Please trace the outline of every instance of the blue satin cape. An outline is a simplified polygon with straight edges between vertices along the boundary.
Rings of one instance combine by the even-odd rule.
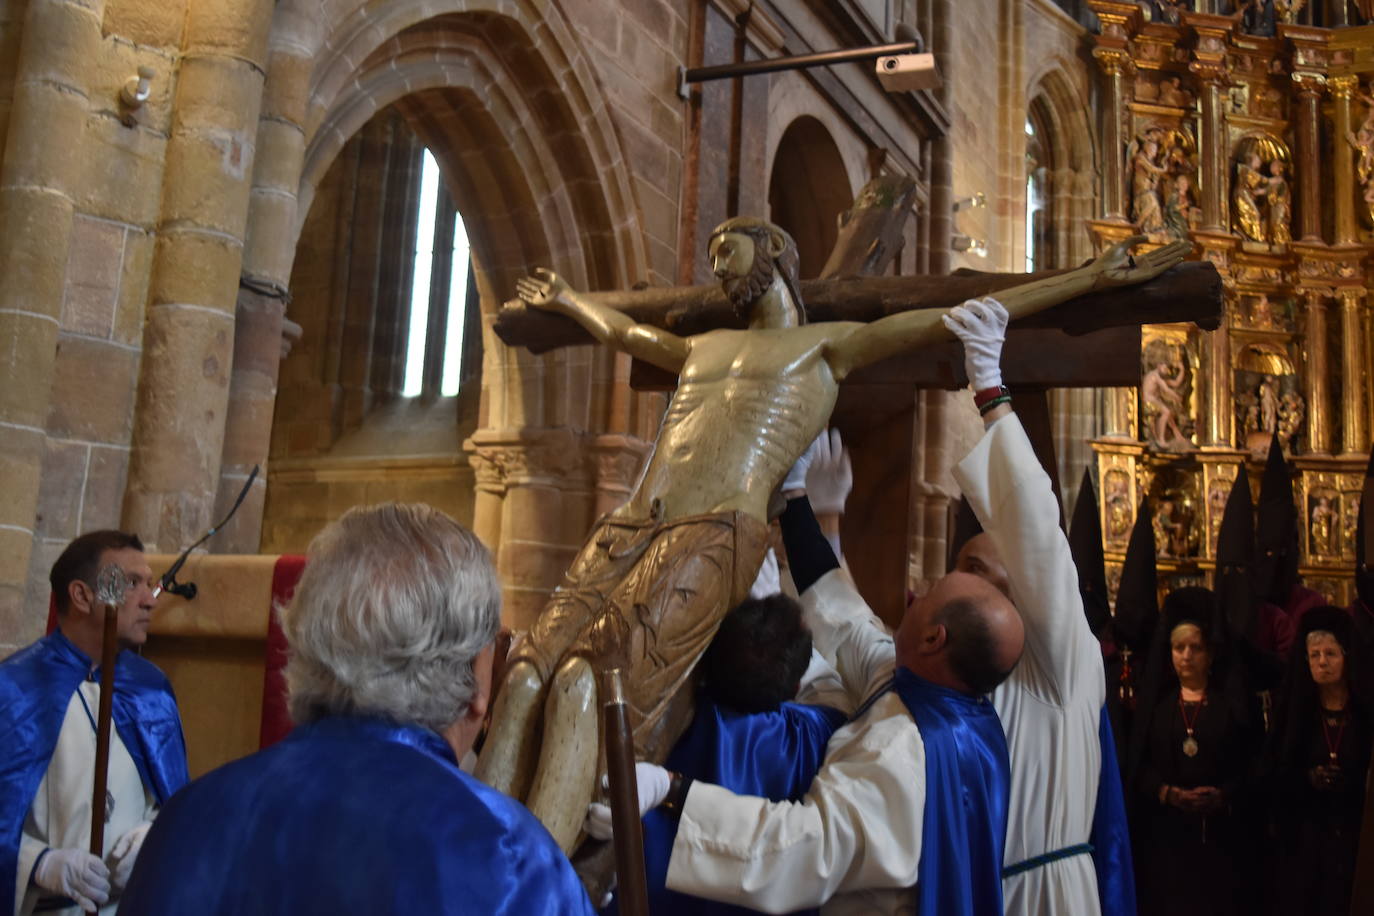
[[[925,805],[917,888],[917,912],[925,916],[1001,916],[1003,909],[1001,878],[1007,822],[1010,781],[1009,751],[1002,725],[991,702],[924,681],[905,668],[898,667],[892,687],[916,721],[924,745],[926,774]]]
[[[1099,728],[1102,764],[1090,841],[1092,845],[1102,916],[1136,916],[1137,908],[1131,849],[1120,770],[1118,765],[1115,741],[1107,708],[1103,706]]]
[[[823,761],[829,737],[847,719],[841,711],[826,706],[784,703],[778,711],[749,714],[722,707],[699,694],[694,719],[665,762],[668,768],[697,780],[717,784],[736,793],[764,797],[772,801],[795,800],[805,794]],[[656,807],[643,818],[645,856],[650,913],[654,916],[677,916],[743,914],[755,911],[677,893],[664,887],[679,820]],[[618,913],[618,899],[601,912],[608,914]]]
[[[101,677],[98,667],[92,673],[91,660],[58,630],[0,662],[0,784],[0,888],[15,889],[18,851],[24,822],[52,757],[72,695],[88,674],[96,681]],[[133,760],[144,784],[162,805],[188,781],[186,754],[179,715],[169,682],[158,668],[127,649],[116,656],[112,722]]]
[[[550,835],[524,807],[460,771],[449,746],[434,731],[370,718],[330,717],[299,726],[282,742],[202,776],[177,795],[160,813],[146,839],[119,911],[138,916],[271,916],[418,913],[528,916],[592,913],[585,891]]]

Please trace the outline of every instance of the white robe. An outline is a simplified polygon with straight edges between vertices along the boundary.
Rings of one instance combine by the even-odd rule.
[[[1012,597],[1025,622],[1027,643],[1020,665],[992,697],[1008,739],[1012,773],[1005,865],[1089,840],[1101,763],[1098,728],[1105,691],[1100,650],[1083,614],[1074,564],[1058,521],[1059,510],[1050,485],[1016,416],[995,422],[954,473],[1001,554],[1010,577]],[[830,893],[862,886],[909,886],[915,883],[924,799],[924,752],[913,720],[884,705],[890,694],[859,720],[838,731],[828,747],[827,759],[803,805],[771,804],[705,786],[694,786],[685,807],[668,874],[669,888],[776,912],[816,905]],[[843,571],[825,575],[801,597],[819,649],[833,660],[857,703],[891,676],[896,650]],[[1004,881],[1005,913],[1096,915],[1100,909],[1091,857],[1080,854]],[[838,896],[824,912],[910,912],[914,905],[910,894],[891,894],[858,902]],[[892,742],[886,754],[875,753],[883,740]]]
[[[859,718],[836,731],[829,742],[823,764],[802,802],[773,802],[702,783],[693,784],[685,803],[665,882],[671,890],[781,914],[823,904],[824,915],[915,913],[914,893],[920,859],[925,791],[924,745],[915,722],[897,694],[888,691]],[[836,664],[850,703],[856,704],[892,679],[894,665],[893,640],[860,598],[844,572],[836,569],[801,597],[817,648]],[[856,599],[827,604],[831,592]]]
[[[1101,754],[1098,731],[1106,690],[1100,646],[1086,622],[1070,547],[1059,525],[1059,507],[1049,482],[1018,419],[1013,414],[994,423],[968,456],[955,469],[954,476],[999,551],[1010,580],[1011,597],[1023,619],[1026,632],[1026,650],[1016,670],[991,696],[1008,738],[1012,778],[1005,865],[1089,841],[1100,774]],[[1101,912],[1092,857],[1085,853],[1004,880],[1004,907],[1009,916],[1065,914],[1095,916]]]
[[[21,916],[31,914],[40,896],[48,894],[28,882],[35,863],[47,847],[89,849],[96,738],[92,719],[99,709],[100,683],[86,679],[71,696],[50,762],[33,800],[23,827],[16,869],[15,912]],[[115,803],[104,833],[104,857],[125,833],[156,815],[156,798],[144,788],[135,764],[116,730],[112,726],[107,788]],[[116,898],[99,909],[102,916],[113,916],[119,903]],[[83,912],[77,906],[47,912],[68,916],[79,916]]]

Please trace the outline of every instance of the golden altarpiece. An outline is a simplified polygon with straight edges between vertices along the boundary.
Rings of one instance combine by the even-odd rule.
[[[1102,73],[1103,218],[1091,224],[1099,245],[1142,233],[1158,244],[1185,237],[1195,243],[1195,256],[1213,261],[1224,280],[1225,312],[1221,329],[1207,333],[1185,324],[1143,328],[1140,387],[1108,392],[1105,435],[1094,441],[1109,579],[1113,589],[1142,496],[1149,495],[1161,582],[1205,584],[1210,578],[1224,503],[1239,470],[1247,467],[1254,481],[1274,433],[1298,471],[1294,486],[1301,525],[1301,570],[1305,583],[1340,605],[1351,601],[1355,522],[1374,413],[1368,287],[1374,263],[1374,25],[1348,25],[1363,11],[1340,0],[1311,11],[1301,1],[1256,0],[1227,15],[1229,0],[1127,3],[1089,0],[1101,23],[1093,51]]]

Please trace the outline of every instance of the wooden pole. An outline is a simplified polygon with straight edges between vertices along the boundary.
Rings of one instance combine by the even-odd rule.
[[[97,742],[91,812],[90,850],[91,854],[103,859],[103,850],[113,698],[115,659],[118,647],[117,626],[118,607],[108,603],[104,605],[105,612],[101,660],[101,690],[98,707]]]
[[[632,735],[620,668],[613,668],[602,672],[603,722],[619,902],[619,912],[628,916],[648,916],[647,880],[644,861],[642,825],[640,817]]]

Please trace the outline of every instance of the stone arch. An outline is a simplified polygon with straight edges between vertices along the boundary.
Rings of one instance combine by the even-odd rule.
[[[1067,267],[1081,263],[1094,253],[1087,222],[1096,216],[1095,189],[1097,170],[1096,145],[1090,120],[1091,106],[1070,74],[1081,69],[1082,63],[1055,55],[1045,62],[1028,85],[1027,117],[1036,127],[1045,161],[1040,176],[1047,223],[1039,238],[1047,243],[1049,258],[1041,267]],[[1088,441],[1101,432],[1099,419],[1101,394],[1094,389],[1056,389],[1050,393],[1051,419],[1062,496],[1067,513],[1075,505],[1083,469],[1093,461]],[[1028,213],[1023,202],[1022,215]]]
[[[291,240],[303,227],[317,186],[351,136],[387,105],[400,113],[441,164],[446,184],[469,230],[485,345],[478,428],[465,446],[477,479],[473,528],[495,552],[506,592],[507,619],[525,626],[564,569],[604,490],[624,486],[616,469],[636,463],[606,460],[641,447],[627,426],[628,370],[606,349],[575,348],[537,357],[498,345],[490,326],[518,276],[536,264],[549,266],[583,289],[624,287],[644,278],[647,261],[637,207],[614,126],[592,68],[559,7],[506,0],[399,0],[365,5],[355,0],[325,0],[305,15],[325,23],[310,68],[286,76],[296,81],[304,145]]]
[[[837,217],[854,199],[844,161],[830,131],[821,121],[810,115],[803,115],[792,120],[781,134],[772,159],[768,196],[772,220],[792,234],[799,248],[801,277],[808,278],[818,275],[833,247],[837,236]]]
[[[351,133],[380,108],[408,97],[405,107],[446,168],[451,191],[464,213],[479,213],[481,195],[506,197],[474,226],[475,259],[481,266],[483,326],[489,326],[502,300],[512,294],[515,275],[534,264],[548,264],[583,288],[625,287],[642,278],[647,260],[630,183],[600,89],[561,12],[477,0],[452,6],[448,12],[408,0],[382,6],[324,11],[339,24],[323,40],[324,51],[308,82],[305,161],[300,184],[297,229],[303,221],[316,184]],[[555,354],[541,358],[503,350],[493,344],[487,350],[482,425],[504,429],[526,425],[595,428],[613,418],[609,385],[597,384],[591,398],[569,399],[568,392],[591,389],[592,361],[597,379],[613,378],[610,354]],[[463,174],[486,174],[486,181],[463,181]]]
[[[1091,254],[1091,243],[1086,222],[1095,215],[1093,186],[1096,173],[1096,147],[1092,126],[1089,121],[1090,106],[1069,76],[1069,62],[1053,57],[1030,84],[1027,117],[1043,129],[1042,146],[1047,153],[1046,176],[1055,267],[1068,266],[1080,262]]]

